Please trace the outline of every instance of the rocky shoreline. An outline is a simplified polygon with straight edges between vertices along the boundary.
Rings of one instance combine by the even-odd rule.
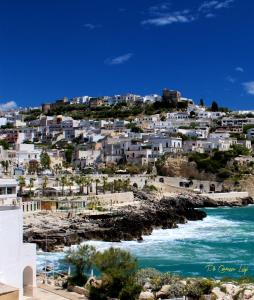
[[[196,208],[227,206],[243,206],[254,203],[252,198],[237,199],[236,201],[228,203],[214,200],[194,194],[181,194],[168,197],[158,198],[160,196],[139,191],[134,193],[135,198],[137,205],[124,207],[111,214],[107,213],[98,215],[92,215],[78,214],[68,215],[65,213],[43,212],[26,216],[24,220],[24,242],[36,243],[38,248],[48,252],[62,250],[64,246],[68,246],[80,243],[87,240],[100,240],[104,241],[117,242],[125,240],[135,240],[142,241],[142,236],[151,234],[154,228],[160,228],[166,229],[171,228],[176,228],[178,224],[183,224],[189,221],[203,220],[206,216],[205,212]]]

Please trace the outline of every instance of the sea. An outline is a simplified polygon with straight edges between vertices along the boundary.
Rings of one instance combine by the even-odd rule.
[[[142,242],[132,241],[126,241],[118,243],[95,241],[90,241],[85,243],[95,246],[99,252],[111,247],[117,247],[130,251],[138,260],[140,268],[154,268],[162,272],[168,272],[185,276],[202,276],[214,278],[229,278],[254,277],[254,206],[247,207],[233,208],[216,208],[204,209],[208,216],[202,221],[191,221],[186,224],[181,224],[177,229],[156,229],[150,236],[144,236]],[[64,252],[60,253],[52,253],[38,252],[37,259],[37,267],[38,271],[42,270],[44,266],[48,264],[53,265],[56,272],[68,271],[68,266],[63,263]]]

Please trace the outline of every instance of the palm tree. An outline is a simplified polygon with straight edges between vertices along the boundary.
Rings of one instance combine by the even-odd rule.
[[[125,191],[128,191],[130,187],[130,178],[129,178],[125,180],[124,181],[123,186]]]
[[[96,195],[98,195],[98,184],[100,183],[100,179],[98,177],[95,181],[96,185]]]
[[[107,188],[108,182],[107,181],[107,177],[103,177],[103,193],[105,194]]]
[[[85,179],[85,185],[87,188],[87,195],[89,195],[89,188],[90,188],[92,183],[92,179],[90,177],[86,176]]]
[[[71,190],[73,184],[74,178],[71,176],[67,178],[67,180],[66,184],[69,188],[69,193],[71,196],[72,192],[72,188]]]
[[[18,180],[19,190],[19,194],[22,195],[23,189],[26,185],[25,180],[26,179],[22,176],[19,176]]]
[[[43,177],[42,188],[42,193],[44,197],[45,191],[46,187],[47,189],[48,181],[48,177],[46,176]]]
[[[79,187],[79,193],[82,194],[84,193],[84,187],[86,183],[86,177],[84,176],[75,176],[75,179],[74,179],[76,183]]]
[[[36,179],[31,177],[29,180],[29,186],[28,184],[29,190],[29,194],[31,197],[31,191],[34,186],[34,182]]]
[[[58,181],[60,182],[60,186],[62,187],[62,197],[64,194],[64,188],[67,184],[67,178],[64,174],[63,177],[62,175]]]

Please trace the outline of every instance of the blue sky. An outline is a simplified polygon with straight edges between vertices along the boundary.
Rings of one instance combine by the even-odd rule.
[[[0,0],[0,103],[5,103],[4,107],[13,106],[12,100],[19,105],[36,105],[65,96],[69,97],[85,95],[109,95],[130,92],[141,94],[161,93],[162,88],[179,89],[184,96],[192,98],[198,102],[200,98],[204,98],[206,103],[216,100],[223,106],[254,109],[254,0],[171,0],[167,1],[147,0],[28,0]]]

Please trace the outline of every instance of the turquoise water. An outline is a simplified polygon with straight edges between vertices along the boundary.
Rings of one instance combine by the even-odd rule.
[[[134,255],[138,258],[140,267],[152,267],[164,272],[172,272],[187,276],[231,277],[254,276],[254,206],[240,208],[226,208],[206,209],[208,216],[203,221],[189,222],[187,224],[179,225],[179,229],[155,230],[152,235],[144,237],[144,241],[140,243],[134,241],[118,243],[113,243],[93,241],[87,243],[95,246],[99,250],[103,250],[111,246],[118,247],[129,250]],[[38,269],[40,269],[45,262],[45,256],[49,262],[54,260],[56,268],[67,270],[67,267],[59,263],[59,259],[63,257],[62,253],[46,254],[42,253],[38,255]]]

